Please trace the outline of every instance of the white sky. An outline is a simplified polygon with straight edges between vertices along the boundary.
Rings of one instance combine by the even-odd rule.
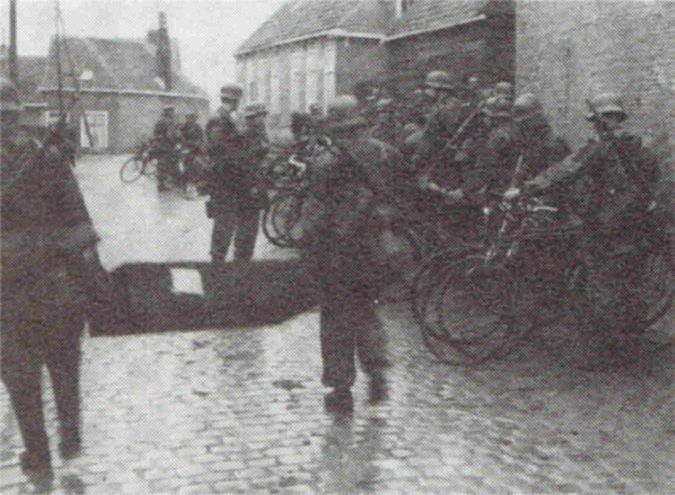
[[[261,23],[283,4],[286,0],[59,0],[68,36],[91,36],[109,38],[143,38],[148,30],[158,28],[158,11],[166,11],[169,35],[179,41],[182,71],[191,81],[208,91],[214,100],[221,85],[235,79],[234,51]],[[17,0],[18,48],[19,55],[46,55],[50,38],[55,34],[55,0]],[[9,35],[8,18],[9,0],[0,0],[0,39],[7,44]]]

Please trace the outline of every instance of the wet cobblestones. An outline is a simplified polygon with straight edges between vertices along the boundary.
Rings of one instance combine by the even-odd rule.
[[[666,493],[670,482],[672,441],[669,369],[656,361],[638,375],[631,372],[598,373],[564,372],[545,360],[525,365],[517,361],[478,370],[455,369],[434,362],[419,341],[403,309],[396,306],[381,307],[392,342],[391,398],[379,406],[367,405],[365,380],[356,381],[355,410],[352,416],[336,417],[323,411],[316,313],[307,313],[279,326],[254,329],[204,331],[85,339],[83,375],[85,456],[62,466],[57,459],[57,493],[220,493],[248,491],[271,493],[361,492],[598,493]],[[20,442],[4,389],[0,395],[3,406],[0,480],[2,493],[26,493],[31,489],[15,464]],[[53,401],[47,397],[52,436],[55,430]]]
[[[336,416],[324,412],[317,312],[307,311],[281,324],[241,329],[213,329],[88,338],[84,338],[82,375],[84,455],[66,464],[56,456],[54,493],[130,494],[151,493],[318,493],[670,493],[673,485],[672,371],[670,347],[652,352],[649,361],[631,369],[590,373],[568,369],[532,345],[508,361],[472,369],[448,367],[435,361],[424,347],[404,304],[392,304],[379,307],[391,342],[390,397],[377,407],[367,403],[367,384],[361,375],[354,388],[355,406],[352,415]],[[21,473],[16,458],[22,446],[4,386],[0,388],[0,494],[29,493],[34,489]],[[54,401],[48,391],[45,396],[52,448],[57,443]],[[189,213],[178,213],[179,223],[189,220]],[[105,186],[90,185],[96,192]]]

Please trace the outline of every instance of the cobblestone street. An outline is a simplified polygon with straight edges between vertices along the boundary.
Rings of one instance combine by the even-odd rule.
[[[84,454],[78,460],[62,463],[55,454],[56,476],[53,493],[172,493],[189,494],[246,492],[277,493],[508,493],[670,493],[673,485],[672,360],[670,348],[654,345],[647,361],[631,369],[601,372],[572,371],[533,345],[507,361],[475,369],[454,368],[437,362],[425,348],[404,303],[381,304],[379,311],[390,339],[389,399],[376,407],[367,403],[367,383],[361,374],[354,389],[354,414],[339,417],[324,412],[317,310],[311,309],[291,316],[284,323],[243,328],[208,328],[144,332],[126,336],[86,336],[83,343],[82,385]],[[203,201],[187,202],[176,196],[158,197],[150,179],[123,187],[117,175],[123,157],[89,157],[81,161],[75,169],[102,240],[100,248],[103,262],[110,270],[131,262],[207,261],[210,225],[203,213]],[[29,493],[33,489],[21,473],[17,458],[22,446],[5,388],[0,387],[0,494]],[[266,244],[261,234],[256,251],[256,259],[287,259],[290,255]],[[56,412],[50,393],[45,395],[52,446],[56,446]]]

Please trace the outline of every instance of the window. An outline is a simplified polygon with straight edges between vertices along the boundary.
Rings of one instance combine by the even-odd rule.
[[[80,125],[80,140],[82,148],[86,148],[99,150],[108,148],[108,111],[86,111],[81,118]],[[89,130],[87,133],[87,126]]]
[[[324,71],[323,75],[324,95],[324,111],[326,111],[329,102],[335,97],[336,87],[336,77],[335,73],[336,61],[336,44],[335,40],[328,40],[324,49]]]
[[[48,110],[44,112],[44,126],[47,127],[59,121],[60,117],[60,112],[56,110]],[[66,112],[66,123],[70,123],[70,114]]]
[[[257,81],[250,81],[248,89],[248,101],[253,103],[258,101],[258,85]]]
[[[258,90],[258,102],[265,104],[267,104],[267,94],[268,90],[267,83],[267,74],[269,62],[269,57],[265,55],[261,55],[258,60],[256,74],[256,78]]]
[[[305,105],[307,111],[309,106],[320,101],[320,96],[321,82],[323,70],[318,46],[313,46],[307,50],[306,69],[306,74]]]
[[[304,47],[298,45],[291,54],[290,69],[290,110],[293,112],[298,112],[303,110],[303,104],[302,97],[304,82],[305,60],[305,52]]]
[[[253,57],[246,60],[245,74],[246,86],[246,92],[245,99],[246,103],[256,103],[258,100],[258,88],[256,79],[257,71],[257,60]]]
[[[273,56],[270,62],[270,107],[269,111],[271,115],[277,115],[281,113],[281,106],[280,81],[281,73],[280,68],[281,66],[278,55],[273,55]]]

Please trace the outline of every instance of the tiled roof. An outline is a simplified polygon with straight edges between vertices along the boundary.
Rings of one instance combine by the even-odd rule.
[[[362,34],[385,35],[394,16],[394,0],[291,0],[285,4],[256,30],[238,49],[238,54],[283,43],[294,39],[316,35],[331,30],[338,29],[349,33]]]
[[[163,84],[157,76],[157,68],[153,45],[145,41],[137,40],[68,37],[61,47],[62,74],[68,74],[71,70],[71,59],[75,74],[81,74],[85,71],[90,71],[93,79],[89,82],[80,82],[83,89],[109,89],[143,91],[163,91]],[[47,88],[57,87],[56,52],[56,45],[53,40],[49,50],[48,62],[41,86]],[[172,92],[199,95],[206,95],[204,91],[191,83],[183,75],[174,72],[172,76]],[[64,77],[65,86],[72,86],[72,79],[68,75]]]
[[[19,80],[18,85],[19,95],[22,102],[27,103],[41,101],[40,95],[36,91],[43,78],[45,69],[46,57],[42,56],[18,56],[18,62]],[[3,58],[0,64],[0,76],[4,77],[8,77],[7,59]]]
[[[480,15],[491,2],[490,0],[416,0],[393,25],[388,34],[391,37],[403,36],[421,31],[431,31],[463,23]],[[502,3],[510,3],[505,1]]]

